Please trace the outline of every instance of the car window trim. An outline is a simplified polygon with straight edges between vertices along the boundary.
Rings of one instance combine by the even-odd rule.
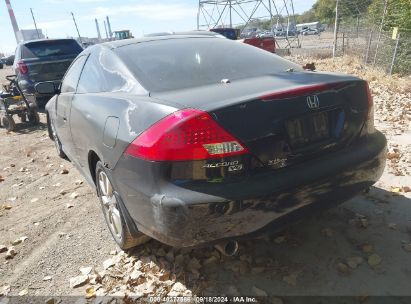
[[[84,55],[79,55],[79,56],[75,58],[66,71],[62,79],[59,87],[60,91],[60,94],[76,94],[79,81],[83,71],[85,64],[87,61],[90,54],[82,54]],[[82,66],[81,69],[80,73],[75,86],[74,91],[70,92],[61,92],[62,85],[67,74],[70,69],[74,63],[82,58],[83,57],[87,57]]]

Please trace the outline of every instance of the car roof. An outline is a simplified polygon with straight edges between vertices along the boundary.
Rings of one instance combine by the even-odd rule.
[[[107,48],[114,49],[128,45],[156,41],[166,40],[183,39],[199,38],[222,39],[214,33],[209,35],[201,34],[194,34],[178,33],[169,34],[156,36],[136,38],[120,40],[107,42],[100,44],[99,45]]]
[[[40,39],[30,40],[24,41],[19,43],[19,45],[23,45],[35,42],[52,41],[57,41],[68,40],[72,40],[76,41],[75,39],[71,38],[56,38],[50,39],[44,38],[46,39]]]

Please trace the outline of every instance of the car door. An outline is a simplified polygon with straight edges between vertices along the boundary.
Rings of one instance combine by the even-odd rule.
[[[73,144],[70,131],[70,115],[71,105],[72,99],[75,93],[79,78],[85,62],[87,57],[85,54],[76,58],[71,65],[66,74],[62,82],[61,88],[61,92],[57,98],[56,107],[56,120],[54,123],[58,137],[62,145],[63,150],[69,158],[73,160]]]

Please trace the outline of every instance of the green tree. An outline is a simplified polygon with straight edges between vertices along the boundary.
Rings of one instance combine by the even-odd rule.
[[[360,1],[356,0],[339,0],[339,16],[342,21],[346,21],[348,22],[354,19],[367,13],[369,5],[371,4],[373,0],[364,0]],[[313,6],[313,10],[315,15],[322,23],[331,24],[335,21],[335,16],[336,0],[318,0]]]
[[[304,23],[317,21],[317,18],[313,9],[311,9],[305,12],[300,15],[296,15],[296,19],[297,23]]]

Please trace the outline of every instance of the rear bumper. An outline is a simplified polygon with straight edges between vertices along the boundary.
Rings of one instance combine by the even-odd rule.
[[[305,163],[284,169],[280,172],[272,171],[223,185],[217,183],[209,185],[205,193],[175,185],[156,177],[164,175],[161,168],[152,165],[151,173],[141,169],[141,160],[136,160],[136,166],[130,164],[130,159],[121,159],[112,173],[118,190],[131,217],[142,232],[164,243],[178,247],[198,246],[228,239],[236,239],[255,236],[278,229],[313,211],[330,207],[346,201],[373,184],[380,178],[385,167],[386,139],[379,131],[351,147]],[[224,193],[235,193],[229,198],[222,195]]]

